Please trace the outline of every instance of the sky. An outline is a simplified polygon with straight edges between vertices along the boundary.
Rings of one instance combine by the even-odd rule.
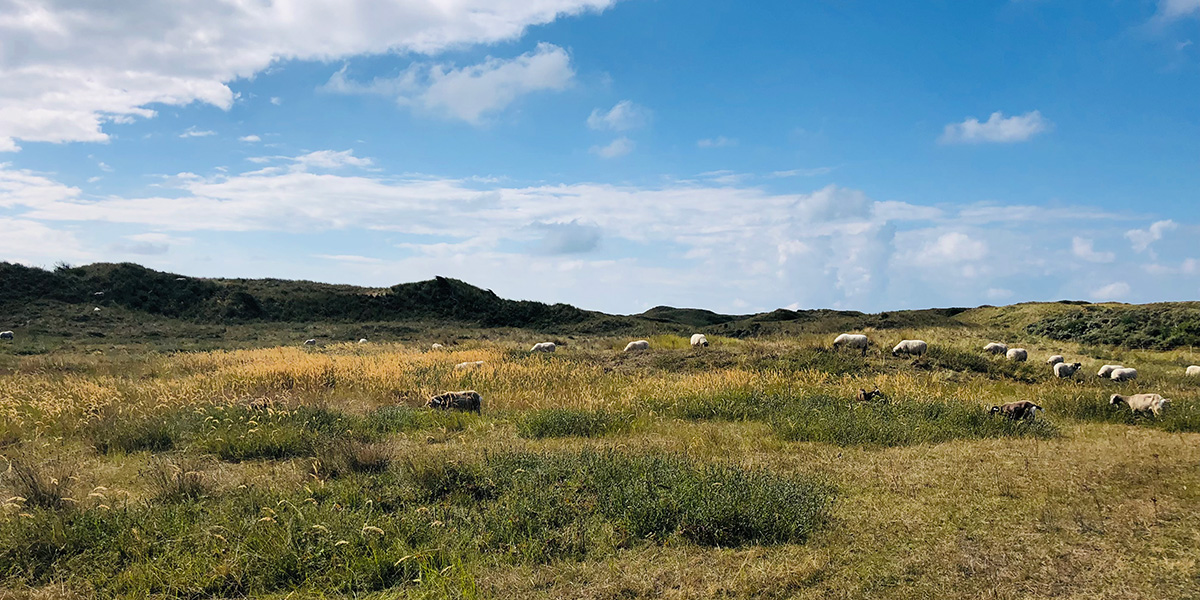
[[[1146,302],[1200,299],[1200,0],[755,0],[0,0],[0,260],[40,266],[126,261],[197,277],[268,277],[383,286],[447,275],[516,299],[562,302],[613,313],[636,313],[661,304],[746,314],[781,307],[880,310],[1060,300]]]

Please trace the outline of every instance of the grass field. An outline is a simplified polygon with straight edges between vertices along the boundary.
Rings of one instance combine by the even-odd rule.
[[[0,582],[0,598],[118,597],[441,598],[1200,598],[1200,379],[1183,377],[1183,367],[1200,362],[1200,353],[1091,347],[1009,331],[984,316],[962,327],[868,332],[876,344],[867,356],[831,351],[826,334],[740,339],[709,335],[712,347],[694,351],[680,335],[652,335],[650,352],[621,353],[628,338],[580,337],[550,355],[528,353],[529,334],[461,340],[446,351],[428,351],[428,342],[285,347],[163,354],[134,347],[0,355]],[[1159,392],[1175,401],[1159,419],[1137,416],[1106,404],[1110,393]],[[474,388],[484,397],[483,415],[431,412],[420,407],[433,393]],[[1035,423],[1015,423],[987,415],[988,406],[1029,399],[1048,409]],[[1030,350],[1030,362],[1018,365],[977,351],[986,341],[1005,334]],[[932,351],[920,360],[893,358],[885,350],[902,337],[926,339]],[[1094,377],[1099,365],[1111,362],[1139,368],[1139,380],[1119,384]],[[1043,361],[1060,352],[1085,367],[1074,379],[1056,380]],[[877,385],[887,400],[860,406],[854,392]],[[458,372],[455,363],[479,360],[484,368]]]

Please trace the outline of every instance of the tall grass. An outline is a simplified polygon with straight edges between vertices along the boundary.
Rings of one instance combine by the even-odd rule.
[[[617,432],[626,431],[632,426],[632,415],[627,413],[617,413],[601,410],[590,411],[573,409],[559,408],[533,411],[521,416],[517,422],[517,431],[519,436],[532,439],[579,436],[580,437],[596,437]]]

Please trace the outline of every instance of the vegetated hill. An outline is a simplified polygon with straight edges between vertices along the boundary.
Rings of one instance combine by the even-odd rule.
[[[275,323],[274,329],[312,331],[317,325],[342,323],[351,328],[370,322],[369,330],[388,337],[445,325],[467,328],[516,328],[555,334],[614,335],[687,334],[698,332],[734,337],[942,327],[987,329],[1001,335],[1033,335],[1085,343],[1161,349],[1200,345],[1200,303],[1172,303],[1137,306],[1114,304],[1093,305],[1079,302],[1027,303],[1004,307],[954,308],[894,311],[873,314],[836,310],[779,310],[751,315],[723,315],[709,310],[658,306],[638,315],[611,315],[561,304],[508,300],[464,282],[442,277],[383,289],[274,279],[205,279],[160,272],[130,263],[59,267],[52,271],[0,262],[0,329],[28,326],[50,336],[78,337],[85,322],[91,328],[82,335],[105,337],[105,328],[120,332],[118,338],[145,336],[171,337],[172,331],[197,331],[195,327],[208,327],[206,335],[224,339],[223,327],[237,326],[242,332]],[[93,307],[104,307],[104,312],[91,316]]]

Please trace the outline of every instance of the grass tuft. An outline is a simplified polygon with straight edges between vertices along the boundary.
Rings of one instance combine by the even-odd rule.
[[[603,410],[584,410],[560,408],[529,412],[517,422],[518,436],[529,439],[537,439],[578,436],[583,437],[597,437],[612,433],[627,431],[632,426],[632,415],[615,413]]]

